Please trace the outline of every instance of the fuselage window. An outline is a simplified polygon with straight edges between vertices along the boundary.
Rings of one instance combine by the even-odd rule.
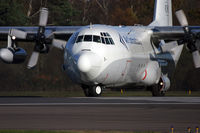
[[[92,41],[92,35],[85,35],[84,40],[85,41],[90,41],[88,42]]]
[[[102,43],[105,44],[105,40],[104,37],[101,37]]]
[[[76,43],[84,41],[83,40],[83,36],[78,36]]]
[[[101,42],[100,36],[98,36],[94,35],[93,37],[93,41],[98,43],[102,43]]]

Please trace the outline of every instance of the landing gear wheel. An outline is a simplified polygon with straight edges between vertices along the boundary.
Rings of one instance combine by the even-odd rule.
[[[82,85],[82,86],[85,96],[90,97],[97,97],[101,95],[102,91],[102,87],[98,85],[94,86],[90,86]]]
[[[96,97],[101,95],[102,91],[102,87],[97,85],[98,86],[93,86],[92,88],[93,96]]]
[[[159,84],[155,84],[157,85],[152,86],[152,91],[151,89],[152,93],[152,96],[164,96],[165,94],[162,90],[161,92],[161,88]]]

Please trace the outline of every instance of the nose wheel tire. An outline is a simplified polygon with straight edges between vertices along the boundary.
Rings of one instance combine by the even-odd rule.
[[[95,86],[82,86],[85,96],[90,97],[96,97],[101,96],[102,92],[102,86],[97,85]]]
[[[96,86],[92,88],[95,90],[93,90],[95,94],[95,95],[99,96],[97,95],[101,95],[102,91],[102,87],[100,86]]]

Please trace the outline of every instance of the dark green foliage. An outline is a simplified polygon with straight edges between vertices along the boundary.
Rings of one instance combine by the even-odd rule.
[[[50,9],[49,23],[53,25],[72,25],[76,24],[75,20],[72,18],[76,18],[74,17],[79,14],[79,11],[73,8],[70,2],[69,4],[69,1],[63,0],[52,0],[54,1],[49,1],[48,5],[49,11]]]
[[[15,25],[27,25],[28,20],[24,12],[23,4],[15,0],[1,0],[0,3],[0,25],[8,25],[6,26]]]

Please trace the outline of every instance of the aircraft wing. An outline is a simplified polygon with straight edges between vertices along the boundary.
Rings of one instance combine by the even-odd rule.
[[[180,26],[168,26],[164,27],[155,27],[151,30],[153,31],[152,38],[155,39],[170,41],[175,41],[184,40],[186,37],[187,36],[185,32],[184,27]],[[200,37],[200,26],[188,26],[189,32],[190,32],[189,34],[195,35],[197,38]]]
[[[83,26],[46,26],[45,29],[45,36],[50,38],[52,37],[57,39],[61,39],[67,41],[72,34],[82,27]],[[17,26],[15,27],[0,27],[0,41],[7,41],[8,36],[9,32],[11,29],[15,29],[26,32],[29,36],[35,36],[37,34],[39,27],[20,27],[22,26],[18,27]],[[23,38],[23,41],[31,41],[29,40],[24,40]]]

